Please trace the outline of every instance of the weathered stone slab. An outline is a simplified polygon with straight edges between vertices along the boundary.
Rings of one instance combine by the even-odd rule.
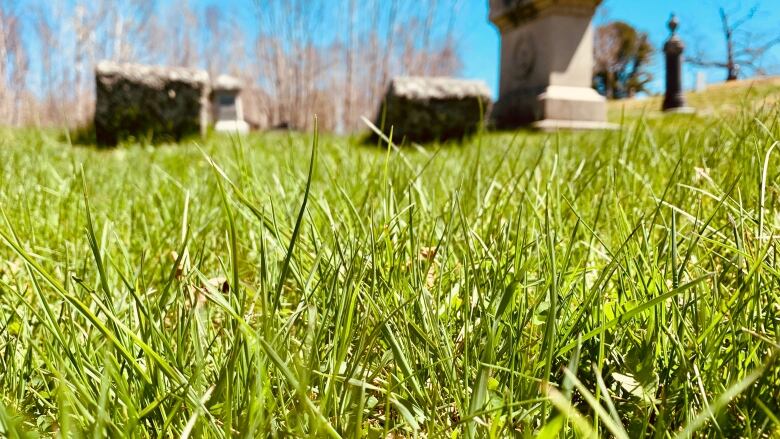
[[[205,133],[209,115],[209,74],[202,70],[152,66],[133,64],[121,64],[103,61],[96,66],[96,97],[95,126],[97,142],[101,144],[114,145],[119,141],[130,137],[149,136],[154,141],[176,141],[188,135]]]
[[[393,128],[393,140],[398,144],[404,139],[415,142],[425,142],[460,138],[475,133],[483,123],[491,107],[491,92],[483,81],[467,80],[445,77],[398,77],[391,81],[377,119],[377,124],[386,134]]]
[[[501,33],[501,71],[499,98],[491,115],[494,125],[499,128],[512,128],[532,124],[543,129],[568,128],[586,129],[597,128],[612,128],[606,121],[606,101],[592,87],[593,55],[593,31],[591,20],[593,13],[602,0],[490,0],[490,18]]]

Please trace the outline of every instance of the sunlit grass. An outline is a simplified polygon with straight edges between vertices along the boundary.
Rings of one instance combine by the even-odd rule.
[[[0,242],[0,435],[10,436],[209,437],[323,436],[366,437],[554,437],[563,436],[672,437],[677,435],[769,437],[777,431],[780,372],[776,359],[780,337],[780,276],[775,251],[780,225],[777,106],[770,104],[717,115],[654,117],[627,114],[622,129],[613,132],[541,134],[524,132],[482,135],[461,145],[391,149],[362,146],[349,139],[298,134],[259,134],[240,141],[215,137],[204,142],[154,147],[128,145],[112,151],[67,146],[50,132],[4,131],[0,138]]]

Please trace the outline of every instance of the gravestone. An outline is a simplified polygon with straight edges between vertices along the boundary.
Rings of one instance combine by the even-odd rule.
[[[193,69],[151,66],[135,64],[122,64],[103,61],[96,66],[96,107],[94,119],[98,144],[113,145],[124,139],[148,136],[152,141],[177,141],[188,135],[205,133],[208,121],[209,76],[207,72]]]
[[[540,129],[568,128],[573,129],[590,129],[613,128],[607,121],[606,100],[592,88],[593,66],[593,30],[591,19],[601,0],[490,0],[490,19],[501,32],[501,62],[499,99],[491,116],[496,128],[505,129],[531,124]]]
[[[212,116],[215,123],[214,128],[216,132],[241,133],[247,133],[249,130],[249,124],[244,120],[243,107],[240,94],[243,85],[239,79],[226,75],[220,75],[214,81],[212,85]]]
[[[706,91],[707,89],[707,77],[705,72],[697,72],[696,78],[696,82],[695,91],[700,93]]]
[[[685,45],[676,33],[680,21],[673,14],[668,23],[671,34],[664,46],[666,73],[666,87],[664,100],[662,106],[663,111],[667,112],[682,113],[693,113],[694,109],[687,106],[686,99],[684,94],[682,77],[683,55]]]
[[[389,134],[392,126],[394,142],[400,143],[404,139],[415,142],[425,142],[461,138],[477,132],[483,124],[491,106],[491,94],[486,84],[481,81],[459,79],[446,77],[400,77],[392,79],[376,121],[376,126]]]

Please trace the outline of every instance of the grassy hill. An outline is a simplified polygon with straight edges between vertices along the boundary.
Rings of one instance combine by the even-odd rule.
[[[720,83],[709,85],[704,92],[691,92],[686,94],[688,104],[696,109],[700,116],[714,116],[725,113],[731,113],[748,110],[755,111],[764,108],[772,108],[780,98],[780,77],[764,77],[737,81]],[[662,106],[663,95],[645,98],[614,101],[609,102],[609,110],[611,118],[619,118],[622,113],[636,117],[643,114],[657,117],[661,115],[658,111]]]
[[[129,145],[113,150],[69,146],[53,133],[5,130],[0,137],[0,436],[221,437],[576,437],[770,437],[779,433],[780,268],[775,251],[780,229],[777,81],[746,87],[719,87],[690,98],[699,115],[661,115],[654,100],[610,104],[614,121],[623,119],[622,129],[613,132],[484,134],[464,143],[393,149],[364,146],[346,138],[279,133],[255,134],[239,142],[217,135],[204,142],[156,147]]]

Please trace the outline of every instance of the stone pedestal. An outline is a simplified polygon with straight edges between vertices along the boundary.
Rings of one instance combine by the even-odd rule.
[[[490,0],[490,19],[501,31],[501,73],[499,99],[494,108],[491,118],[496,127],[501,129],[518,127],[531,124],[541,129],[590,129],[613,128],[607,121],[606,100],[592,88],[593,64],[593,30],[591,19],[601,0]]]

